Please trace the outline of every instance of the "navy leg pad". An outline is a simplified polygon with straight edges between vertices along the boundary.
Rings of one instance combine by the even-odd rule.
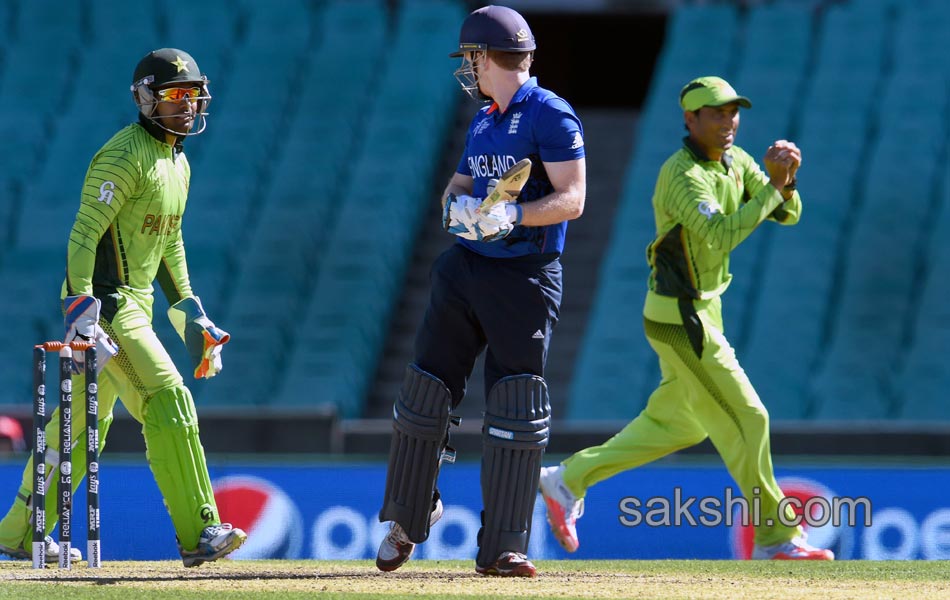
[[[395,521],[405,530],[410,540],[416,543],[424,542],[429,534],[429,519],[442,452],[447,440],[451,395],[443,381],[411,364],[407,369],[405,378],[393,411],[393,429],[383,506],[379,514],[380,521]]]
[[[483,525],[479,535],[479,551],[476,561],[479,566],[489,566],[504,552],[508,551],[526,554],[543,455],[548,442],[551,413],[546,384],[542,377],[531,375],[517,375],[500,379],[489,393],[483,428],[483,455],[481,471],[481,481],[484,509],[482,517]]]

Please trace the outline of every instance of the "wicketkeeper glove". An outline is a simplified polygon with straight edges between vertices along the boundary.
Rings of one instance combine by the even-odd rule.
[[[222,370],[222,361],[221,356],[222,346],[229,341],[231,335],[216,326],[206,315],[198,297],[187,297],[172,305],[167,312],[169,320],[183,341],[194,365],[194,378],[199,379],[212,377]]]
[[[443,210],[443,228],[448,232],[465,239],[487,242],[503,238],[508,235],[521,220],[522,213],[520,208],[514,203],[504,202],[496,204],[486,214],[479,211],[483,199],[470,196],[449,194]]]
[[[95,341],[97,352],[97,373],[101,371],[107,361],[118,353],[119,347],[105,332],[98,323],[101,305],[101,301],[92,296],[84,295],[76,295],[63,298],[65,334],[64,342],[69,343],[78,339],[86,342]],[[84,370],[85,352],[76,352],[73,356],[73,371],[78,374]]]

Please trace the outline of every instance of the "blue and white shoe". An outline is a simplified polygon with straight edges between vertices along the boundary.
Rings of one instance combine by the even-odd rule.
[[[199,539],[197,547],[194,551],[184,551],[179,547],[184,567],[193,567],[219,559],[236,550],[247,540],[247,534],[239,528],[234,528],[228,523],[205,527]]]
[[[27,550],[22,547],[16,548],[11,548],[0,544],[0,554],[5,555],[14,560],[27,560],[32,558],[32,552]],[[60,547],[56,541],[50,536],[46,536],[45,539],[47,561],[51,563],[59,560],[60,553]],[[75,547],[70,547],[70,558],[71,562],[77,562],[82,560],[82,555],[80,550]]]

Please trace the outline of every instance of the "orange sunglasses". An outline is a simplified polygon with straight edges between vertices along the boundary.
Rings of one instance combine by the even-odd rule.
[[[175,87],[173,88],[169,88],[157,90],[156,93],[160,100],[166,102],[179,102],[186,99],[191,100],[195,100],[201,96],[201,88],[196,87],[184,88]]]

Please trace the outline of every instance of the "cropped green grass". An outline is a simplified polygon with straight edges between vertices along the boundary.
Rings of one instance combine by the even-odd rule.
[[[821,598],[950,598],[950,572],[945,561],[880,562],[876,561],[807,562],[753,561],[538,561],[539,576],[533,579],[484,577],[475,573],[472,561],[412,561],[394,573],[380,573],[370,561],[225,561],[187,570],[177,561],[132,562],[105,562],[102,569],[92,570],[79,563],[68,573],[51,566],[41,572],[32,570],[27,562],[0,562],[0,598],[98,598],[124,600],[187,598],[243,599],[248,598],[329,598],[346,600],[368,598],[386,600],[513,598],[544,599],[589,598],[710,598],[747,599],[816,597]]]

